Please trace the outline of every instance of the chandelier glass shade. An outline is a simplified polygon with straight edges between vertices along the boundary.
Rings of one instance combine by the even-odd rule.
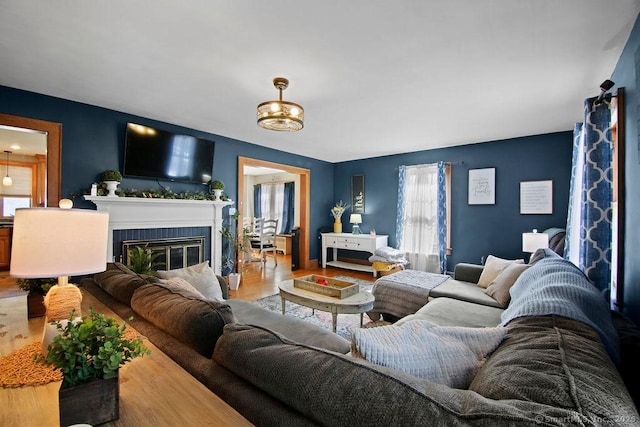
[[[3,186],[12,186],[12,179],[9,175],[9,154],[12,152],[10,151],[5,150],[6,155],[7,159],[6,168],[6,175],[3,179],[2,182]]]
[[[270,130],[294,132],[302,129],[304,125],[304,108],[298,104],[291,102],[282,100],[282,91],[288,87],[289,82],[286,78],[278,77],[273,80],[274,85],[279,92],[279,100],[275,101],[267,101],[259,104],[257,108],[257,124],[263,128]]]

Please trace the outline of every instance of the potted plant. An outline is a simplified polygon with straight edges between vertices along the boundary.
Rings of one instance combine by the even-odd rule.
[[[127,267],[134,272],[140,274],[157,275],[157,268],[165,265],[166,264],[155,260],[161,254],[158,252],[154,252],[146,246],[136,246],[128,251],[129,258],[129,263]]]
[[[52,322],[59,332],[48,347],[47,357],[41,355],[41,360],[61,370],[63,375],[63,381],[59,393],[60,425],[69,425],[79,423],[100,424],[119,418],[119,394],[118,371],[121,366],[137,357],[150,354],[140,339],[130,339],[125,336],[126,324],[119,325],[116,319],[105,316],[90,309],[89,314],[76,321],[73,311],[68,321]]]
[[[226,252],[223,256],[223,262],[222,267],[228,274],[227,279],[231,290],[237,290],[240,284],[241,278],[241,273],[244,271],[246,264],[239,259],[239,254],[245,252],[250,246],[249,237],[251,229],[244,227],[239,239],[233,231],[235,227],[235,223],[239,216],[239,211],[230,217],[233,219],[228,226],[222,227],[221,232],[222,237],[227,243]],[[241,265],[240,269],[237,268]]]
[[[109,191],[108,196],[112,197],[116,197],[116,191],[117,187],[122,180],[122,176],[120,172],[116,170],[107,170],[102,173],[101,177],[103,181],[107,187],[108,191]]]
[[[44,304],[44,298],[50,288],[57,283],[57,278],[38,278],[36,279],[16,279],[17,286],[21,289],[28,292],[27,300],[28,318],[41,317],[46,314],[46,308]]]
[[[213,191],[214,195],[214,200],[220,200],[221,198],[222,193],[225,187],[223,182],[218,180],[212,180],[210,184],[211,190]]]

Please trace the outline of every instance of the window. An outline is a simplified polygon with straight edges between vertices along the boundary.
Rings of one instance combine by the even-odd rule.
[[[2,216],[7,217],[11,217],[15,216],[15,210],[19,208],[27,208],[31,207],[31,197],[15,197],[5,196],[0,198],[2,206]]]
[[[446,272],[446,256],[448,252],[447,244],[449,240],[450,202],[450,165],[441,163],[412,166],[404,166],[400,167],[399,183],[397,230],[397,238],[399,249],[406,253],[412,269],[433,272]]]

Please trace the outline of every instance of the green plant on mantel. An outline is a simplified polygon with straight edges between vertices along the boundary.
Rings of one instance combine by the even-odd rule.
[[[165,263],[156,261],[156,258],[161,254],[158,252],[154,252],[146,246],[136,246],[128,251],[129,259],[129,263],[127,267],[137,274],[157,275],[157,268],[165,265]]]
[[[19,288],[31,294],[37,294],[46,295],[49,290],[52,286],[57,284],[57,278],[46,278],[26,279],[17,279],[16,283]]]
[[[90,313],[82,317],[80,321],[74,322],[75,315],[73,311],[67,323],[53,322],[60,334],[56,336],[48,347],[48,353],[46,357],[41,355],[37,360],[54,366],[62,371],[63,377],[62,387],[67,388],[102,379],[107,379],[115,377],[120,367],[135,358],[151,354],[150,350],[145,347],[140,339],[127,339],[124,334],[126,328],[125,324],[119,325],[115,318],[108,318],[90,308]]]
[[[122,180],[122,176],[120,172],[116,170],[107,170],[102,173],[101,177],[103,182],[110,181],[114,181],[121,182]]]
[[[219,180],[215,180],[210,182],[210,188],[213,190],[224,190],[225,188],[225,186],[223,182]]]

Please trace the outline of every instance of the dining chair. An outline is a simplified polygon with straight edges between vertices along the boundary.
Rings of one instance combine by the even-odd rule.
[[[251,245],[253,249],[258,250],[263,264],[266,265],[266,256],[268,252],[272,252],[275,264],[277,266],[276,235],[278,227],[278,220],[268,219],[263,219],[261,218],[255,222],[256,226],[254,229],[256,233],[255,237],[251,239]]]

